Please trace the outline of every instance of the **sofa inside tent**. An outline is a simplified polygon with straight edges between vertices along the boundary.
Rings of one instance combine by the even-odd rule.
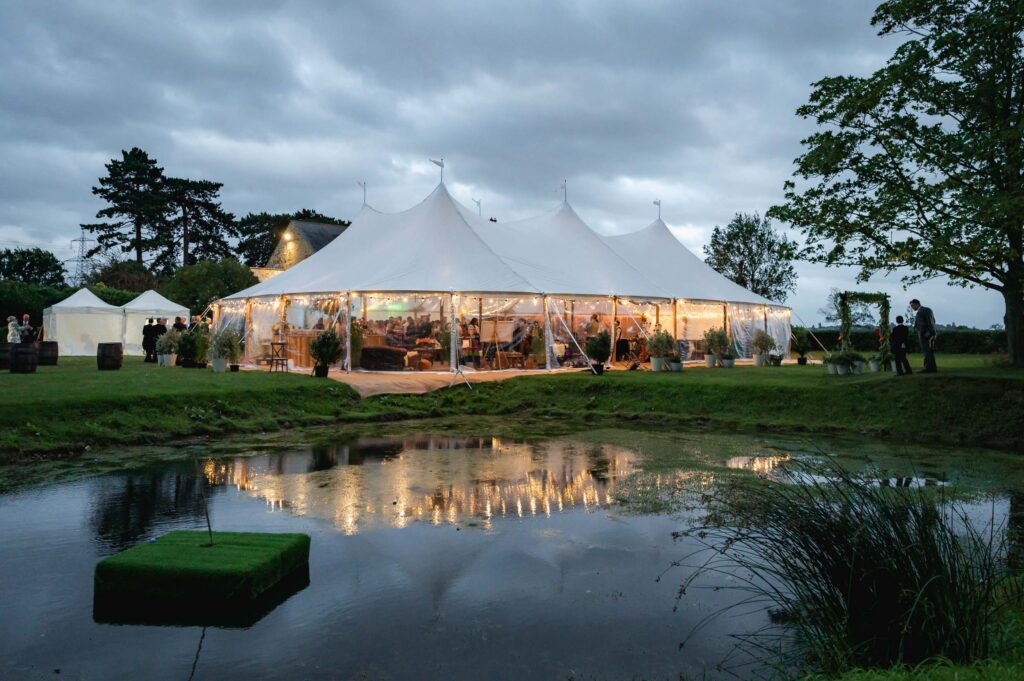
[[[45,339],[58,342],[60,354],[64,356],[88,356],[96,354],[98,343],[122,341],[122,312],[120,308],[104,302],[87,289],[83,288],[64,300],[44,309],[43,320]]]
[[[189,312],[188,308],[173,302],[153,290],[148,290],[120,308],[123,314],[122,329],[125,355],[137,355],[142,354],[142,329],[149,318],[168,318],[168,329],[175,317],[182,317],[187,321],[189,317]]]

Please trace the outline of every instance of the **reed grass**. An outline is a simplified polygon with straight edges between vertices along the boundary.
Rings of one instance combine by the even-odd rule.
[[[938,660],[966,666],[1005,654],[1021,641],[1007,640],[998,631],[1013,606],[1020,607],[1022,588],[1009,564],[1006,525],[995,518],[995,506],[984,521],[969,517],[967,507],[939,489],[887,486],[869,473],[854,473],[830,463],[795,463],[780,481],[733,481],[702,495],[701,502],[708,510],[707,521],[678,535],[696,537],[702,549],[677,563],[694,568],[680,586],[679,598],[702,586],[739,589],[744,597],[733,608],[768,608],[772,623],[760,631],[740,637],[738,646],[783,674],[814,672],[833,676],[857,669],[909,668]],[[724,611],[716,612],[696,626],[691,636]]]

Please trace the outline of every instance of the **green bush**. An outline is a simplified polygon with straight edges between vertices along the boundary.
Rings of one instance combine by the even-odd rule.
[[[710,329],[704,332],[703,337],[704,350],[706,354],[723,355],[729,348],[730,344],[728,336],[724,328]]]
[[[589,337],[586,344],[586,351],[587,355],[592,362],[603,363],[607,361],[611,354],[611,342],[610,337],[607,331],[602,331]]]
[[[169,299],[189,308],[193,314],[200,314],[214,301],[258,283],[257,279],[248,268],[231,257],[218,261],[203,261],[180,269],[169,279],[160,286],[160,293]]]
[[[673,356],[675,353],[675,342],[671,335],[665,331],[658,331],[652,335],[648,342],[648,351],[651,356],[660,358]]]
[[[989,354],[1007,351],[1006,333],[1002,330],[958,329],[943,329],[937,334],[935,351],[954,354]],[[878,334],[873,330],[855,330],[850,333],[851,348],[863,352],[877,352],[879,348]],[[811,330],[814,336],[829,350],[837,350],[840,344],[838,330]],[[921,352],[917,335],[911,328],[909,350],[913,352]],[[818,349],[818,344],[811,338],[809,343],[813,349]]]
[[[241,336],[237,331],[230,329],[226,329],[221,331],[214,333],[210,339],[210,357],[217,359],[226,359],[233,364],[238,362],[242,354],[241,345]]]
[[[755,354],[760,354],[767,355],[777,348],[773,337],[763,330],[759,330],[755,334],[753,341],[753,346]]]
[[[333,329],[329,329],[319,334],[310,344],[310,352],[317,366],[328,366],[337,363],[341,357],[342,351],[342,346],[341,341]]]
[[[350,323],[351,367],[356,367],[360,366],[363,343],[363,333],[362,328],[354,321]],[[450,336],[444,334],[441,340],[442,347],[450,348]],[[448,354],[444,354],[447,360]]]
[[[181,332],[172,329],[159,336],[156,345],[156,352],[159,354],[177,354],[181,338]]]

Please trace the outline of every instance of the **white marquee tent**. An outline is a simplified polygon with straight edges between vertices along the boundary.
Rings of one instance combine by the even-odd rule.
[[[43,314],[45,339],[59,342],[60,355],[95,355],[98,342],[122,342],[122,312],[120,308],[106,303],[84,287],[66,299],[46,308]]]
[[[542,217],[506,223],[487,221],[453,199],[442,183],[424,201],[406,211],[386,215],[364,206],[348,229],[324,248],[285,272],[215,303],[218,325],[234,325],[245,333],[247,358],[267,357],[272,340],[290,334],[288,351],[296,364],[309,359],[297,340],[335,322],[344,337],[350,319],[361,322],[366,347],[403,345],[409,355],[444,363],[439,347],[425,354],[428,346],[450,332],[450,371],[459,350],[481,368],[519,366],[540,337],[544,342],[540,365],[551,367],[579,360],[588,333],[595,333],[595,325],[634,340],[660,329],[698,345],[694,329],[707,328],[709,319],[733,332],[761,328],[777,313],[779,325],[770,331],[780,339],[789,337],[789,311],[733,284],[710,268],[678,242],[662,221],[626,237],[601,237],[566,203]],[[736,338],[739,351],[749,352],[745,339]]]
[[[788,353],[790,338],[790,310],[740,286],[712,268],[681,243],[673,234],[665,222],[659,218],[645,228],[630,233],[602,237],[603,241],[635,267],[644,271],[675,298],[684,300],[686,325],[677,337],[692,340],[698,340],[708,328],[721,327],[724,319],[742,354],[749,354],[754,333],[758,330],[766,330],[782,350]]]
[[[153,290],[147,290],[131,301],[121,306],[122,316],[122,334],[124,346],[124,353],[136,355],[142,353],[142,328],[149,318],[167,318],[170,322],[176,317],[182,317],[187,321],[189,317],[189,312],[188,308],[173,302]]]

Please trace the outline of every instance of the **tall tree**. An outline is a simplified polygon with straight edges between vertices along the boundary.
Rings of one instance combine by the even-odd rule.
[[[108,176],[99,178],[99,186],[92,187],[92,193],[107,202],[108,206],[97,213],[96,218],[113,220],[109,222],[80,225],[97,235],[97,246],[90,250],[89,256],[116,249],[123,253],[134,252],[136,262],[142,264],[147,249],[163,223],[167,212],[166,197],[163,191],[164,178],[163,171],[145,151],[136,147],[128,151],[122,151],[122,159],[113,159],[106,166]]]
[[[791,261],[795,256],[795,244],[774,230],[769,219],[756,213],[752,214],[737,213],[725,228],[716,226],[712,233],[710,243],[704,247],[706,263],[736,283],[772,301],[783,302],[795,288],[797,276]]]
[[[27,249],[6,249],[0,250],[0,280],[10,280],[48,286],[64,286],[66,273],[64,265],[52,252],[38,248]]]
[[[213,181],[175,178],[167,178],[163,184],[167,205],[167,221],[156,233],[153,240],[156,254],[153,264],[154,271],[170,273],[177,267],[180,254],[180,266],[190,265],[201,259],[218,260],[233,254],[228,238],[234,234],[234,216],[223,210],[219,202],[219,192],[223,185]]]
[[[114,259],[92,271],[88,278],[89,285],[101,284],[105,286],[130,291],[141,292],[156,288],[157,280],[147,267],[132,260],[118,260]]]
[[[821,129],[803,141],[805,153],[797,159],[795,176],[803,180],[799,189],[793,181],[786,182],[786,204],[772,208],[769,214],[799,227],[807,237],[806,258],[827,264],[858,266],[861,281],[878,272],[907,271],[905,285],[946,274],[953,285],[986,287],[1003,295],[1011,363],[1024,367],[1024,41],[1024,4],[1019,0],[891,0],[879,5],[871,22],[883,36],[897,35],[906,38],[884,67],[867,77],[845,76],[828,77],[815,83],[809,103],[797,109],[798,116],[814,119]]]
[[[310,209],[303,209],[294,213],[288,214],[250,213],[238,220],[236,226],[239,241],[236,247],[236,253],[247,265],[259,267],[265,265],[279,242],[283,230],[292,219],[340,225],[349,225],[348,221],[327,216]]]

